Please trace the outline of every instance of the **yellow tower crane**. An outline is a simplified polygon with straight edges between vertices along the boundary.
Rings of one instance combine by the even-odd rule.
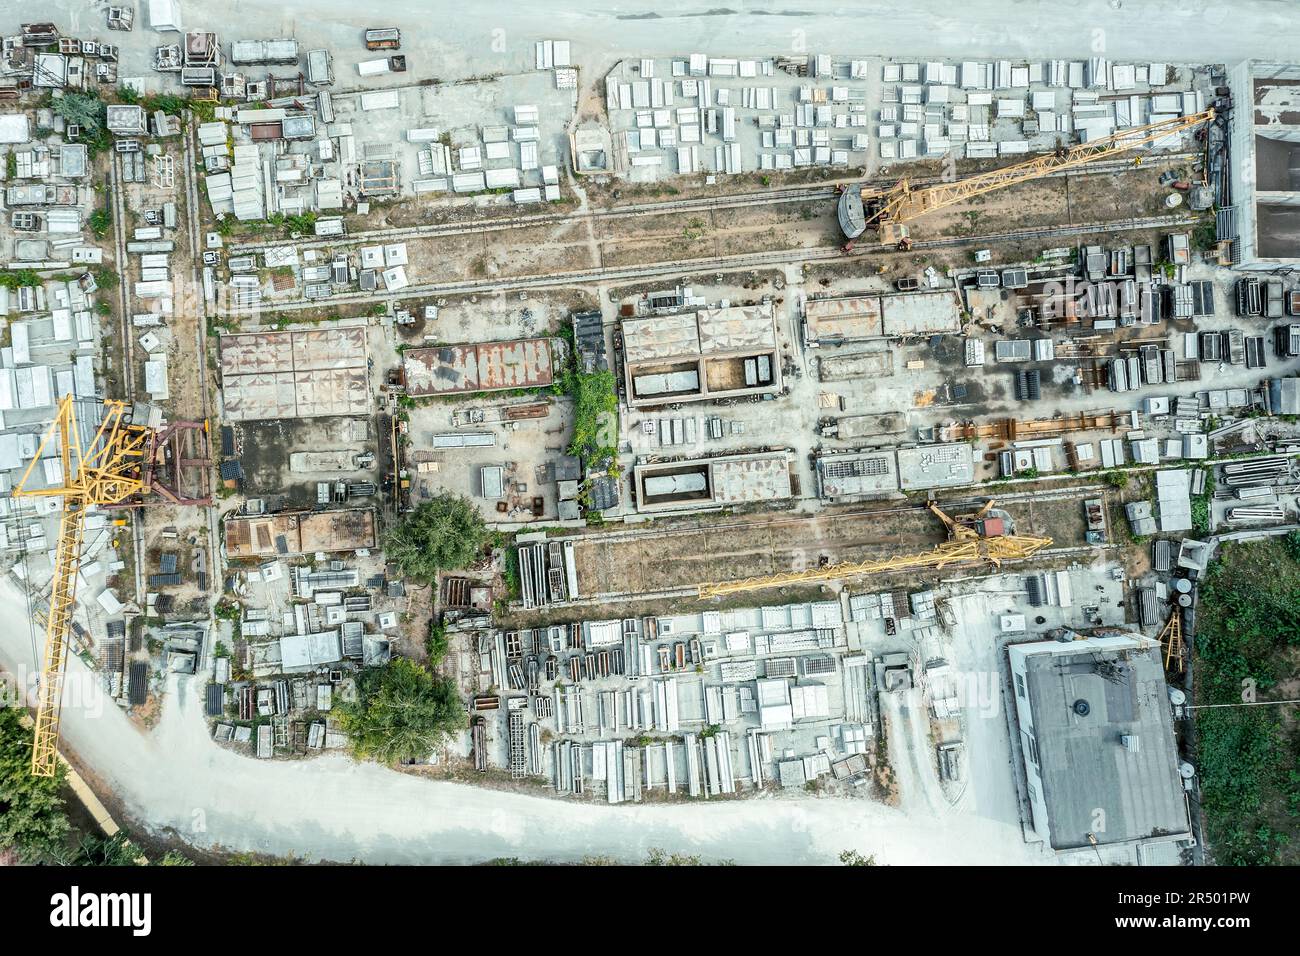
[[[92,435],[85,442],[78,422],[75,399],[70,394],[61,401],[56,416],[12,495],[17,498],[58,497],[63,499],[46,626],[46,643],[38,692],[32,764],[32,775],[53,777],[57,768],[57,748],[63,681],[86,514],[90,507],[133,507],[143,503],[144,496],[153,491],[175,504],[202,504],[211,500],[208,496],[191,497],[179,491],[179,481],[172,482],[184,465],[207,465],[206,457],[182,458],[180,438],[187,432],[207,428],[201,423],[179,422],[160,432],[131,421],[132,404],[118,401],[104,401]],[[61,464],[61,483],[48,487],[28,486],[37,462],[44,460],[48,448]]]
[[[848,188],[841,193],[838,205],[838,219],[849,244],[869,229],[877,232],[882,245],[905,246],[910,242],[907,222],[925,214],[1007,186],[1038,179],[1057,171],[1081,167],[1098,160],[1109,158],[1169,136],[1177,135],[1215,119],[1215,110],[1211,108],[1201,112],[1119,131],[1111,135],[1030,159],[1010,166],[951,182],[915,187],[905,177],[886,189]]]
[[[1007,515],[989,517],[995,503],[991,499],[975,514],[952,517],[931,501],[929,508],[948,530],[948,540],[928,552],[860,562],[846,562],[815,568],[699,585],[700,598],[721,597],[745,592],[883,573],[913,570],[937,570],[945,567],[987,563],[998,569],[1003,561],[1029,558],[1052,544],[1052,538],[1014,535]]]

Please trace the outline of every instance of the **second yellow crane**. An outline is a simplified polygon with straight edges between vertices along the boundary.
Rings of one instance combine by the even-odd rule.
[[[943,182],[917,188],[905,178],[884,189],[865,187],[847,189],[841,194],[838,207],[839,224],[847,239],[854,240],[869,230],[876,230],[883,245],[897,245],[908,242],[908,222],[922,215],[998,189],[1041,178],[1054,172],[1082,167],[1095,161],[1115,156],[1170,136],[1175,136],[1215,119],[1216,111],[1212,108],[1195,114],[1163,120],[1144,126],[1121,130],[1111,135],[1039,156],[1007,167],[949,182]]]
[[[991,499],[975,514],[952,517],[931,501],[928,508],[947,527],[949,539],[928,552],[857,562],[845,562],[814,568],[739,579],[732,581],[707,583],[699,585],[699,597],[704,598],[717,597],[800,584],[808,584],[883,573],[913,570],[938,570],[946,567],[987,563],[998,569],[1003,561],[1028,558],[1051,546],[1052,538],[1011,534],[1010,516],[990,516],[995,502]]]

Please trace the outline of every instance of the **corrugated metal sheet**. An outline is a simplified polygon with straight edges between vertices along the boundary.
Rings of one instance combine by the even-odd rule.
[[[539,387],[551,384],[553,380],[552,358],[548,339],[532,339],[407,350],[404,357],[407,392],[412,395],[423,395]]]

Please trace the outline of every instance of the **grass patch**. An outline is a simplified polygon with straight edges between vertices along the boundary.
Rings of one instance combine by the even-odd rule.
[[[1293,698],[1300,675],[1300,535],[1293,533],[1286,538],[1246,543],[1225,543],[1201,586],[1195,652],[1196,704],[1239,704],[1250,699]],[[1300,815],[1300,709],[1290,705],[1198,709],[1199,768],[1209,850],[1216,863],[1228,865],[1293,864],[1300,862],[1300,845],[1291,843]]]

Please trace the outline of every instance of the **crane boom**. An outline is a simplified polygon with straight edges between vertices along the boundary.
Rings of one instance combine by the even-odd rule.
[[[998,189],[1043,177],[1053,172],[1084,166],[1098,159],[1129,151],[1168,136],[1180,134],[1215,118],[1215,110],[1211,108],[1201,112],[1119,131],[1108,136],[1043,155],[1006,167],[955,181],[914,188],[906,178],[885,189],[848,190],[841,195],[839,210],[840,225],[848,239],[855,239],[869,228],[878,229],[883,244],[893,244],[906,237],[905,223],[927,213]]]
[[[824,567],[740,579],[733,581],[701,584],[698,591],[701,598],[722,597],[738,593],[899,571],[914,570],[936,570],[955,565],[987,563],[999,568],[1003,561],[1028,558],[1052,544],[1051,538],[1012,535],[989,538],[965,538],[938,545],[931,552],[858,562],[844,562]]]
[[[74,606],[77,575],[83,535],[85,510],[80,508],[65,510],[60,520],[55,566],[50,597],[50,608],[46,624],[46,640],[40,682],[38,689],[31,771],[34,776],[53,777],[57,769],[57,750],[63,682],[69,630]]]
[[[150,430],[124,422],[127,402],[104,402],[102,418],[89,444],[82,445],[73,396],[63,398],[55,418],[13,493],[15,497],[64,497],[64,509],[61,518],[46,623],[46,642],[38,691],[31,771],[34,776],[53,777],[58,767],[57,747],[65,666],[87,508],[93,505],[116,505],[145,490],[144,466],[148,452]],[[57,441],[63,484],[44,488],[28,488],[29,479],[37,462],[42,460],[51,441]]]
[[[699,585],[700,598],[720,597],[743,592],[906,570],[936,570],[953,565],[988,563],[997,569],[1003,561],[1028,558],[1052,544],[1052,538],[1002,534],[1003,529],[1010,531],[1010,517],[1004,512],[993,512],[995,501],[990,499],[975,513],[953,517],[932,501],[927,504],[928,510],[943,523],[949,539],[928,552],[857,562],[846,562],[815,568]],[[999,519],[995,529],[991,529],[984,519],[992,513]]]

